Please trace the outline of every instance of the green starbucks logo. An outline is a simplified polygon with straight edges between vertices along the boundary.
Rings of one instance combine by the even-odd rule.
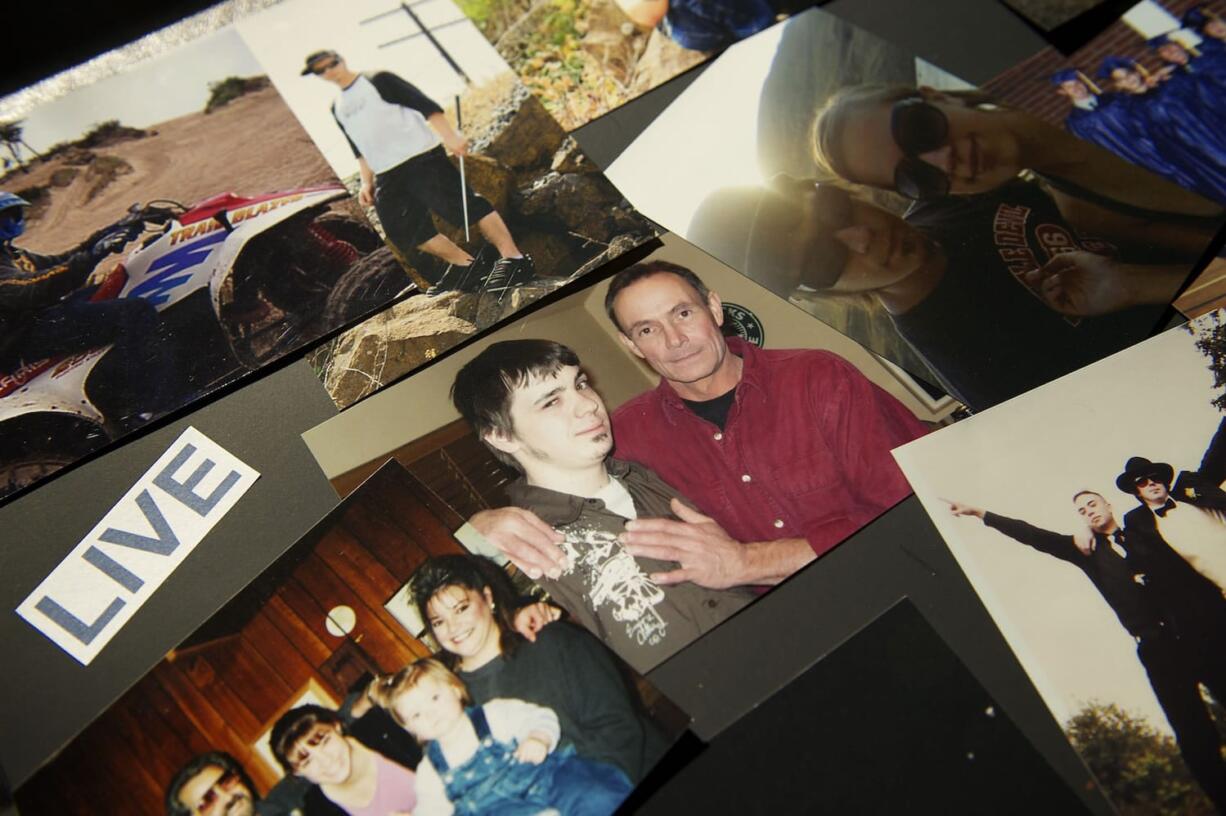
[[[736,336],[759,347],[764,347],[765,333],[762,323],[754,313],[747,308],[740,305],[724,301],[723,306],[724,321],[722,329],[725,336]]]

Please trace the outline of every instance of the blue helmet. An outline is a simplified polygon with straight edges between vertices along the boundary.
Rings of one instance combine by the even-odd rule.
[[[29,202],[15,194],[3,191],[0,191],[0,211],[8,209],[12,207],[26,207],[30,206]]]
[[[24,208],[30,206],[28,201],[12,193],[0,191],[0,217],[0,237],[0,241],[11,241],[23,233],[25,224],[24,217]]]

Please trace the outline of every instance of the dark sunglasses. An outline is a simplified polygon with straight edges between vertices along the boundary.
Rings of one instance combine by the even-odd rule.
[[[339,64],[339,59],[333,58],[326,62],[325,62],[314,65],[310,68],[312,74],[318,76],[329,70]]]
[[[1134,479],[1134,485],[1137,487],[1144,487],[1151,484],[1158,485],[1156,484],[1161,484],[1165,486],[1165,483],[1152,476],[1146,475],[1144,476],[1140,476]]]
[[[837,282],[845,267],[850,252],[834,233],[852,224],[852,199],[846,191],[837,187],[780,174],[772,178],[754,213],[747,255],[747,275],[775,289],[789,289],[798,284],[817,290],[829,289]]]
[[[897,192],[912,200],[921,200],[949,195],[950,180],[944,171],[919,158],[921,154],[940,148],[948,142],[949,122],[944,112],[918,97],[910,97],[896,102],[891,109],[890,122],[892,137],[904,154],[894,170],[894,187]]]
[[[195,814],[207,814],[217,805],[220,799],[222,790],[232,787],[238,780],[238,774],[232,770],[226,770],[210,787],[199,800],[194,809]]]

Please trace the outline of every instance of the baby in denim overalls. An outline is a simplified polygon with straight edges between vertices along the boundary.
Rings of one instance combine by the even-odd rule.
[[[612,766],[579,757],[570,744],[559,749],[560,725],[553,710],[517,699],[493,699],[482,705],[465,707],[471,701],[463,682],[436,659],[421,659],[379,684],[377,700],[425,746],[425,756],[417,768],[417,801],[413,816],[492,813],[507,816],[604,816],[613,813],[631,789],[623,773]]]

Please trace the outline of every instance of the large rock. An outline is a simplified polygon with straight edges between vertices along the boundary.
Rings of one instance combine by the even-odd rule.
[[[516,108],[499,116],[483,136],[484,148],[481,152],[514,169],[546,165],[565,139],[565,133],[535,97],[529,94],[524,96]]]
[[[326,368],[325,386],[338,406],[347,406],[402,375],[413,370],[477,332],[477,326],[453,314],[454,301],[461,297],[458,293],[448,293],[435,298],[420,296],[412,297],[369,319],[338,339]]]
[[[514,177],[512,171],[495,159],[487,155],[470,155],[465,157],[465,180],[471,189],[483,195],[500,212],[505,212],[514,186]],[[459,168],[459,159],[453,156],[450,160]]]
[[[587,157],[573,137],[567,136],[551,160],[550,169],[561,174],[580,172],[599,172],[599,168]]]
[[[702,62],[706,58],[704,53],[683,48],[657,30],[653,30],[635,68],[633,76],[629,84],[629,91],[632,98],[657,86]]]
[[[621,195],[603,176],[575,173],[564,174],[549,172],[529,186],[517,191],[515,198],[519,212],[526,216],[548,218],[562,223],[571,231],[586,239],[605,242],[616,230],[609,213],[621,203]]]
[[[579,242],[569,236],[553,231],[524,230],[516,232],[516,241],[521,250],[532,256],[538,276],[569,276],[581,259],[575,252]]]

